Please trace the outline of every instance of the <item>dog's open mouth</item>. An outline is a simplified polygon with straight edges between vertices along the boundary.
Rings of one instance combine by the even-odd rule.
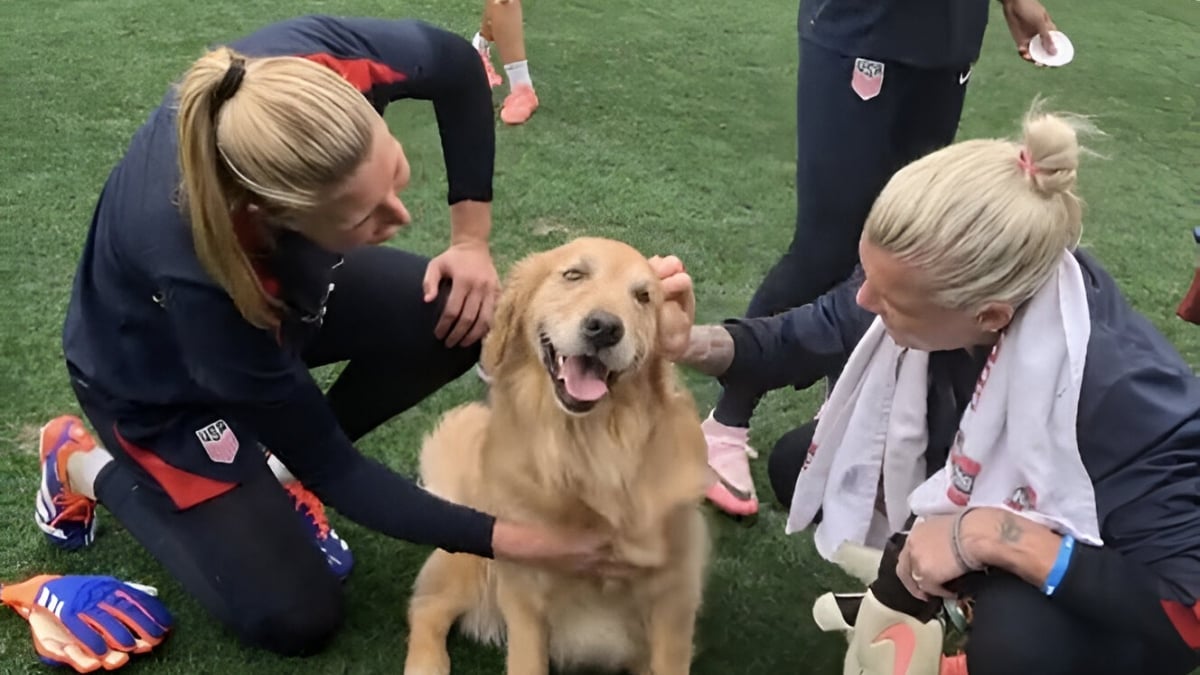
[[[542,336],[540,340],[541,344],[543,362],[553,382],[556,395],[566,410],[573,413],[585,413],[591,410],[609,391],[610,386],[616,375],[597,357],[592,355],[577,355],[567,356],[559,354],[548,337]]]

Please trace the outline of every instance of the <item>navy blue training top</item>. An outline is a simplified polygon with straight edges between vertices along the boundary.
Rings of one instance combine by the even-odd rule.
[[[931,69],[965,69],[978,59],[989,17],[988,0],[800,0],[798,29],[802,38],[848,57],[858,57]]]
[[[283,234],[265,266],[275,293],[286,305],[281,331],[257,329],[243,318],[226,292],[206,273],[196,255],[187,216],[178,206],[179,175],[174,92],[170,91],[137,133],[104,185],[83,248],[65,319],[63,346],[72,377],[102,397],[115,418],[138,419],[141,427],[170,424],[182,411],[211,408],[233,417],[245,434],[280,455],[316,447],[332,457],[358,457],[299,354],[319,324],[333,272],[342,259],[293,234]],[[419,21],[308,16],[275,23],[228,45],[246,56],[301,56],[330,67],[356,86],[380,113],[395,99],[431,100],[440,131],[448,180],[448,201],[491,201],[495,136],[491,94],[476,50],[462,37]],[[360,497],[381,500],[376,512],[421,511],[434,523],[420,537],[409,531],[411,518],[385,527],[392,536],[490,556],[492,517],[436,501],[427,492],[403,482],[392,494]],[[238,483],[245,466],[207,461],[196,447],[155,447],[161,460],[197,479],[181,480],[179,471],[155,475],[178,507],[184,508],[219,494]],[[154,475],[157,459],[144,467]]]

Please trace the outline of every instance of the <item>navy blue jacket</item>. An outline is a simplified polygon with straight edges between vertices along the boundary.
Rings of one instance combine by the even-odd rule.
[[[798,27],[802,38],[848,57],[858,57],[930,69],[965,69],[978,59],[988,20],[988,0],[801,0]]]
[[[190,410],[215,410],[233,427],[242,446],[264,445],[281,457],[315,447],[332,461],[350,465],[360,459],[299,355],[318,324],[339,256],[320,249],[298,235],[283,235],[264,268],[287,308],[281,333],[259,329],[246,322],[224,290],[208,276],[195,254],[189,224],[176,199],[179,183],[174,95],[170,91],[133,138],[127,152],[109,175],[96,206],[75,279],[64,326],[63,345],[71,376],[103,400],[113,418],[136,421],[144,429],[165,427]],[[312,59],[341,73],[382,113],[389,102],[406,98],[432,101],[440,131],[448,179],[448,201],[491,201],[494,153],[494,123],[491,96],[477,52],[461,37],[421,22],[312,16],[280,21],[229,45],[247,56],[290,55]],[[451,549],[490,553],[491,519],[475,512],[434,509],[422,489],[394,483],[378,505],[330,504],[344,512],[404,512],[404,496],[413,510],[457,520],[426,530],[430,542]],[[244,476],[242,460],[227,464],[209,461],[196,447],[165,444],[154,449],[167,464],[202,479],[162,485],[181,508],[214,496]],[[383,526],[394,536],[419,539],[400,521]]]
[[[1200,379],[1159,331],[1128,304],[1112,277],[1087,252],[1075,253],[1084,276],[1091,319],[1091,330],[1077,419],[1077,437],[1082,460],[1094,484],[1101,534],[1107,546],[1155,572],[1162,598],[1192,606],[1200,595]],[[789,386],[806,388],[826,377],[836,377],[875,316],[858,306],[855,299],[862,270],[813,303],[770,318],[733,320],[725,324],[734,338],[737,357],[722,380],[756,382],[765,390]],[[930,354],[930,394],[975,380],[982,363],[961,351]],[[928,465],[933,472],[943,467],[957,418],[947,430],[931,419]]]

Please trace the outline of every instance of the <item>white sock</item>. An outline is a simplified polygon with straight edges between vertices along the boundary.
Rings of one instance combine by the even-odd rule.
[[[517,85],[524,84],[532,87],[532,81],[529,72],[527,59],[521,61],[503,65],[509,79],[510,90]]]
[[[114,460],[112,456],[105,448],[97,446],[91,450],[73,453],[68,459],[67,468],[67,476],[68,488],[73,492],[83,495],[96,502],[95,482],[101,470]]]
[[[268,454],[268,465],[272,472],[280,483],[284,485],[298,480],[274,454]]]
[[[472,40],[472,43],[476,50],[483,51],[490,51],[490,44],[488,40],[483,37],[481,33],[477,32]]]

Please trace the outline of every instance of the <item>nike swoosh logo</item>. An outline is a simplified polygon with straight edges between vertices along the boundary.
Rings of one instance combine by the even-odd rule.
[[[741,501],[749,501],[752,495],[749,491],[743,490],[735,486],[724,478],[718,475],[718,479],[722,486],[736,498]]]
[[[970,78],[973,69],[969,69],[965,73],[961,73],[958,78],[960,85],[965,84]]]
[[[894,644],[895,650],[893,669],[893,675],[903,675],[908,672],[916,650],[917,642],[916,635],[911,627],[901,622],[890,626],[878,634],[873,644],[889,641]]]

